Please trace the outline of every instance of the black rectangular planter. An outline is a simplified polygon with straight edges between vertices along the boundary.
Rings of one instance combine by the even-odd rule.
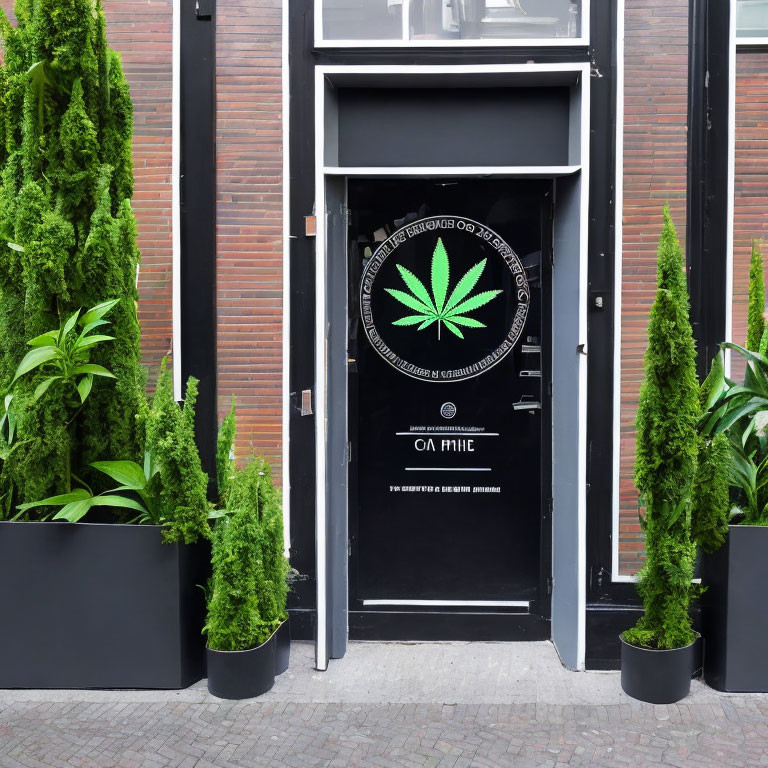
[[[768,633],[768,527],[756,526],[730,526],[726,541],[718,551],[710,555],[705,555],[702,561],[702,580],[707,589],[702,597],[703,631],[705,641],[704,676],[707,683],[718,690],[733,692],[768,692],[768,656],[766,652],[765,639]]]
[[[201,633],[204,616],[204,595],[198,585],[204,585],[209,573],[210,549],[208,545],[163,544],[161,527],[79,523],[4,522],[0,522],[0,615],[3,629],[0,633],[0,688],[183,688],[205,677],[204,639]]]

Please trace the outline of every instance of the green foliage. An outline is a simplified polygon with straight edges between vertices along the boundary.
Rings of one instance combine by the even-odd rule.
[[[749,294],[746,348],[751,351],[758,351],[765,328],[765,294],[763,261],[760,243],[753,239],[749,275]]]
[[[728,439],[724,434],[719,434],[711,440],[703,440],[700,449],[693,501],[692,536],[697,545],[707,552],[714,552],[723,544],[728,531],[729,509],[729,481],[730,447]]]
[[[226,503],[230,484],[236,468],[235,451],[236,419],[235,409],[236,405],[234,395],[233,395],[229,414],[224,419],[218,434],[216,458],[218,494],[221,501]]]
[[[727,436],[730,445],[728,468],[732,514],[737,517],[733,521],[754,525],[768,525],[768,357],[732,343],[722,345],[747,358],[743,384],[739,385],[721,375],[717,376],[706,404],[707,410],[701,420],[701,433],[706,437]]]
[[[4,397],[5,409],[3,424],[8,423],[8,431],[2,431],[2,478],[24,478],[37,492],[33,495],[34,501],[18,505],[21,512],[13,517],[28,517],[27,512],[45,505],[38,500],[45,495],[44,490],[49,478],[53,478],[61,490],[53,498],[68,494],[72,490],[73,466],[73,447],[77,445],[77,418],[93,389],[94,377],[114,379],[114,375],[104,367],[90,361],[91,355],[102,343],[113,341],[113,337],[93,332],[110,323],[104,318],[119,301],[113,300],[96,306],[81,316],[79,310],[66,320],[59,329],[47,331],[27,342],[30,349],[20,362],[13,379],[13,392]],[[52,452],[47,455],[49,464],[36,467],[28,462],[35,460],[39,452],[25,450],[40,423],[54,430],[58,439]],[[63,418],[57,423],[41,422],[53,411]],[[9,517],[12,506],[11,495],[6,493],[5,508]],[[47,516],[44,510],[38,517],[44,520]]]
[[[227,502],[228,515],[217,521],[214,529],[212,563],[213,572],[209,593],[207,622],[203,632],[207,633],[209,647],[216,650],[247,650],[264,642],[287,616],[286,611],[288,564],[283,554],[282,513],[279,493],[272,483],[269,466],[262,460],[255,460],[232,475]]]
[[[83,307],[93,307],[114,296],[122,299],[112,312],[112,342],[92,348],[89,362],[115,374],[114,386],[95,386],[72,424],[67,396],[54,383],[44,399],[34,402],[34,385],[22,378],[13,385],[13,407],[17,413],[15,446],[4,446],[0,486],[7,508],[70,492],[68,459],[85,468],[84,480],[102,487],[106,480],[87,465],[102,458],[141,461],[143,442],[135,416],[143,407],[144,375],[140,365],[139,328],[136,310],[136,277],[140,255],[136,245],[136,227],[129,200],[134,186],[131,152],[132,110],[129,91],[117,55],[108,50],[102,0],[17,0],[15,28],[0,14],[4,53],[0,76],[0,359],[0,396],[8,395],[27,340],[63,324]]]
[[[730,446],[727,437],[721,434],[710,437],[701,433],[698,455],[696,479],[694,485],[692,519],[692,536],[698,547],[708,552],[716,551],[723,543],[728,529],[729,507],[729,478]],[[722,351],[714,358],[710,371],[699,391],[699,398],[702,411],[706,413],[712,404],[719,400],[725,378],[725,374]]]
[[[635,483],[645,508],[646,562],[639,576],[638,591],[644,602],[644,614],[635,627],[623,633],[627,642],[644,647],[668,649],[686,646],[695,639],[689,612],[690,600],[697,592],[692,582],[696,546],[691,537],[691,509],[699,443],[696,427],[700,409],[695,367],[696,355],[689,315],[689,304],[683,265],[683,256],[668,209],[664,209],[663,229],[658,248],[657,294],[650,313],[647,348],[644,360],[645,377],[642,385],[636,422],[637,440]]]
[[[114,374],[102,366],[90,362],[90,355],[100,344],[114,340],[113,336],[92,333],[97,329],[108,324],[104,317],[120,300],[112,300],[101,304],[87,311],[81,318],[79,310],[70,317],[61,328],[44,333],[27,342],[33,349],[28,352],[19,365],[13,381],[35,370],[43,377],[35,389],[31,400],[36,403],[56,381],[70,391],[70,396],[76,396],[77,406],[83,405],[92,391],[94,377],[115,378]]]
[[[166,541],[191,543],[201,538],[210,538],[210,530],[208,522],[209,504],[207,500],[208,477],[202,470],[198,451],[194,438],[194,409],[197,396],[197,380],[191,377],[187,384],[184,405],[180,406],[174,401],[172,376],[165,359],[162,364],[155,394],[145,419],[146,449],[156,464],[160,482],[159,505],[159,514],[168,525],[163,534]]]

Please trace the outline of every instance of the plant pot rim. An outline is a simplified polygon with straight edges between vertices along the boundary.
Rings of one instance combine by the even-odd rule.
[[[206,650],[211,653],[230,654],[240,654],[249,653],[264,647],[266,645],[273,639],[279,630],[287,621],[287,619],[279,624],[278,626],[262,644],[247,649],[231,650],[219,650],[213,649],[206,645]]]
[[[144,529],[163,529],[167,526],[152,524],[120,523],[102,523],[83,521],[71,522],[63,520],[35,521],[31,521],[27,520],[23,521],[5,520],[0,520],[0,525],[5,524],[21,525],[40,526],[51,526],[64,527],[83,526],[117,528]]]
[[[729,529],[764,529],[768,530],[768,525],[744,524],[728,524]]]
[[[699,632],[695,632],[696,636],[692,642],[687,645],[676,648],[666,649],[660,649],[648,648],[631,644],[624,640],[623,633],[618,634],[621,643],[629,648],[635,649],[640,651],[652,653],[670,653],[685,650],[690,648],[701,638],[701,634]]]

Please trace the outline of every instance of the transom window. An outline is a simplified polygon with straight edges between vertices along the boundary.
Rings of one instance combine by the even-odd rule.
[[[737,0],[736,31],[737,38],[768,38],[768,0]]]
[[[345,47],[358,47],[494,45],[563,45],[588,44],[586,32],[589,0],[316,0],[316,18],[321,20],[315,33],[318,46]]]

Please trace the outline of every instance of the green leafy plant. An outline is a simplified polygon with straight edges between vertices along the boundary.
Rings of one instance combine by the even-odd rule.
[[[393,322],[397,326],[409,326],[418,325],[418,331],[423,330],[436,322],[438,339],[441,337],[441,325],[445,325],[448,330],[460,339],[465,338],[459,326],[470,328],[480,328],[487,327],[481,322],[466,315],[487,304],[503,291],[499,290],[484,291],[474,296],[469,296],[475,287],[486,265],[486,258],[474,266],[460,279],[449,296],[450,270],[449,258],[441,238],[439,238],[433,253],[431,268],[431,294],[420,279],[406,268],[398,264],[397,268],[410,293],[395,289],[386,289],[387,292],[403,305],[417,313],[406,316]]]
[[[729,467],[730,457],[729,440],[724,434],[708,435],[701,430],[699,437],[699,448],[697,458],[697,471],[694,487],[692,518],[692,536],[698,547],[707,552],[713,552],[721,546],[727,533],[729,517]],[[699,398],[701,409],[705,414],[712,404],[718,400],[724,379],[724,367],[722,353],[718,353],[713,361],[710,372],[700,387]]]
[[[153,458],[159,479],[158,517],[165,521],[164,539],[170,543],[180,541],[191,543],[201,538],[210,538],[209,514],[210,505],[207,499],[208,477],[202,469],[199,454],[194,437],[195,404],[197,397],[197,380],[190,377],[187,384],[183,407],[174,400],[172,375],[164,359],[151,406],[142,419],[146,437],[146,450]]]
[[[109,49],[101,0],[16,0],[16,27],[0,12],[3,58],[0,68],[0,376],[0,397],[13,396],[4,424],[0,489],[6,509],[70,492],[71,463],[82,467],[82,480],[101,492],[109,481],[89,465],[103,457],[141,461],[144,443],[135,419],[144,399],[144,374],[141,366],[136,281],[140,255],[136,243],[136,225],[129,201],[133,194],[132,143],[133,117],[130,95],[118,55]],[[29,373],[15,376],[27,351],[27,342],[65,324],[83,307],[96,307],[110,297],[121,297],[110,313],[112,341],[92,345],[85,365],[94,366],[88,373],[72,374],[78,366],[71,357],[82,350],[58,346],[57,356],[45,361],[47,384]],[[25,365],[51,354],[52,345],[43,339]],[[111,386],[95,386],[92,379],[105,371],[114,376]],[[77,404],[76,419],[71,423],[73,398]],[[66,370],[56,368],[56,360],[66,364]]]
[[[728,462],[730,486],[731,516],[732,521],[753,525],[768,525],[768,357],[732,343],[727,343],[722,346],[731,349],[746,358],[744,382],[740,385],[725,377],[722,361],[722,352],[718,355],[710,375],[712,386],[701,421],[701,433],[712,438],[727,437],[729,447]]]
[[[164,524],[162,518],[157,514],[155,498],[149,489],[154,473],[149,455],[147,455],[144,469],[131,461],[112,461],[96,462],[91,466],[120,483],[120,486],[112,491],[94,495],[90,488],[79,488],[69,493],[47,498],[40,501],[19,505],[21,514],[36,507],[62,507],[58,513],[44,515],[42,519],[65,520],[69,522],[79,522],[93,507],[109,507],[134,510],[141,514],[134,522],[150,522],[156,524]],[[142,500],[120,494],[128,491],[135,492]]]
[[[647,349],[644,360],[645,377],[641,387],[637,419],[637,443],[635,482],[645,509],[646,563],[639,575],[637,589],[643,600],[644,614],[633,628],[623,634],[625,641],[638,646],[659,649],[687,647],[695,638],[689,613],[690,599],[697,594],[697,587],[692,583],[695,553],[691,530],[691,511],[699,445],[697,422],[700,410],[695,348],[689,317],[689,303],[683,266],[683,256],[668,209],[665,207],[663,228],[658,249],[658,269],[656,298],[650,312]]]
[[[765,292],[763,262],[761,247],[757,240],[753,240],[750,263],[749,280],[748,322],[747,331],[746,348],[751,351],[758,351],[765,331]]]
[[[204,630],[210,649],[228,651],[247,650],[264,643],[286,618],[288,563],[284,555],[282,512],[280,493],[273,484],[269,465],[262,459],[254,459],[242,469],[234,468],[231,448],[234,444],[235,409],[233,400],[232,408],[220,430],[219,437],[220,454],[227,479],[222,495],[225,515],[216,521],[213,534],[212,555],[212,576],[207,589],[207,620]]]
[[[66,503],[85,502],[80,490],[76,491],[77,497],[71,497],[73,478],[84,484],[73,472],[72,446],[75,442],[76,418],[92,391],[94,377],[115,378],[113,374],[102,366],[90,362],[90,355],[101,343],[113,341],[114,337],[93,332],[110,323],[104,317],[117,305],[118,299],[98,304],[81,316],[79,309],[65,321],[59,329],[47,331],[27,342],[31,349],[24,357],[18,367],[12,383],[15,385],[28,375],[36,385],[26,404],[36,405],[41,399],[40,407],[44,408],[48,400],[54,400],[66,415],[66,421],[59,425],[66,437],[62,447],[64,452],[63,492],[50,497]],[[17,419],[14,402],[17,393],[15,389],[5,397],[5,412],[0,423],[0,431],[5,442],[4,462],[12,461],[16,449],[25,446],[25,429],[19,430],[22,439],[15,445]],[[18,505],[20,512],[16,518],[30,510],[43,506],[44,502],[36,500]],[[2,431],[7,423],[7,432]],[[84,508],[81,503],[77,510]]]
[[[91,333],[109,322],[103,318],[120,300],[112,300],[97,305],[80,317],[79,309],[57,330],[48,331],[27,342],[33,349],[26,354],[17,369],[12,383],[31,371],[38,371],[45,376],[36,387],[32,398],[33,402],[39,400],[53,383],[61,381],[64,386],[73,388],[82,406],[92,391],[94,376],[115,378],[114,374],[102,366],[89,362],[91,353],[98,344],[115,340],[113,336]]]
[[[232,478],[236,470],[235,451],[236,419],[236,402],[233,394],[230,411],[224,419],[218,434],[216,459],[218,492],[220,500],[225,504]]]

